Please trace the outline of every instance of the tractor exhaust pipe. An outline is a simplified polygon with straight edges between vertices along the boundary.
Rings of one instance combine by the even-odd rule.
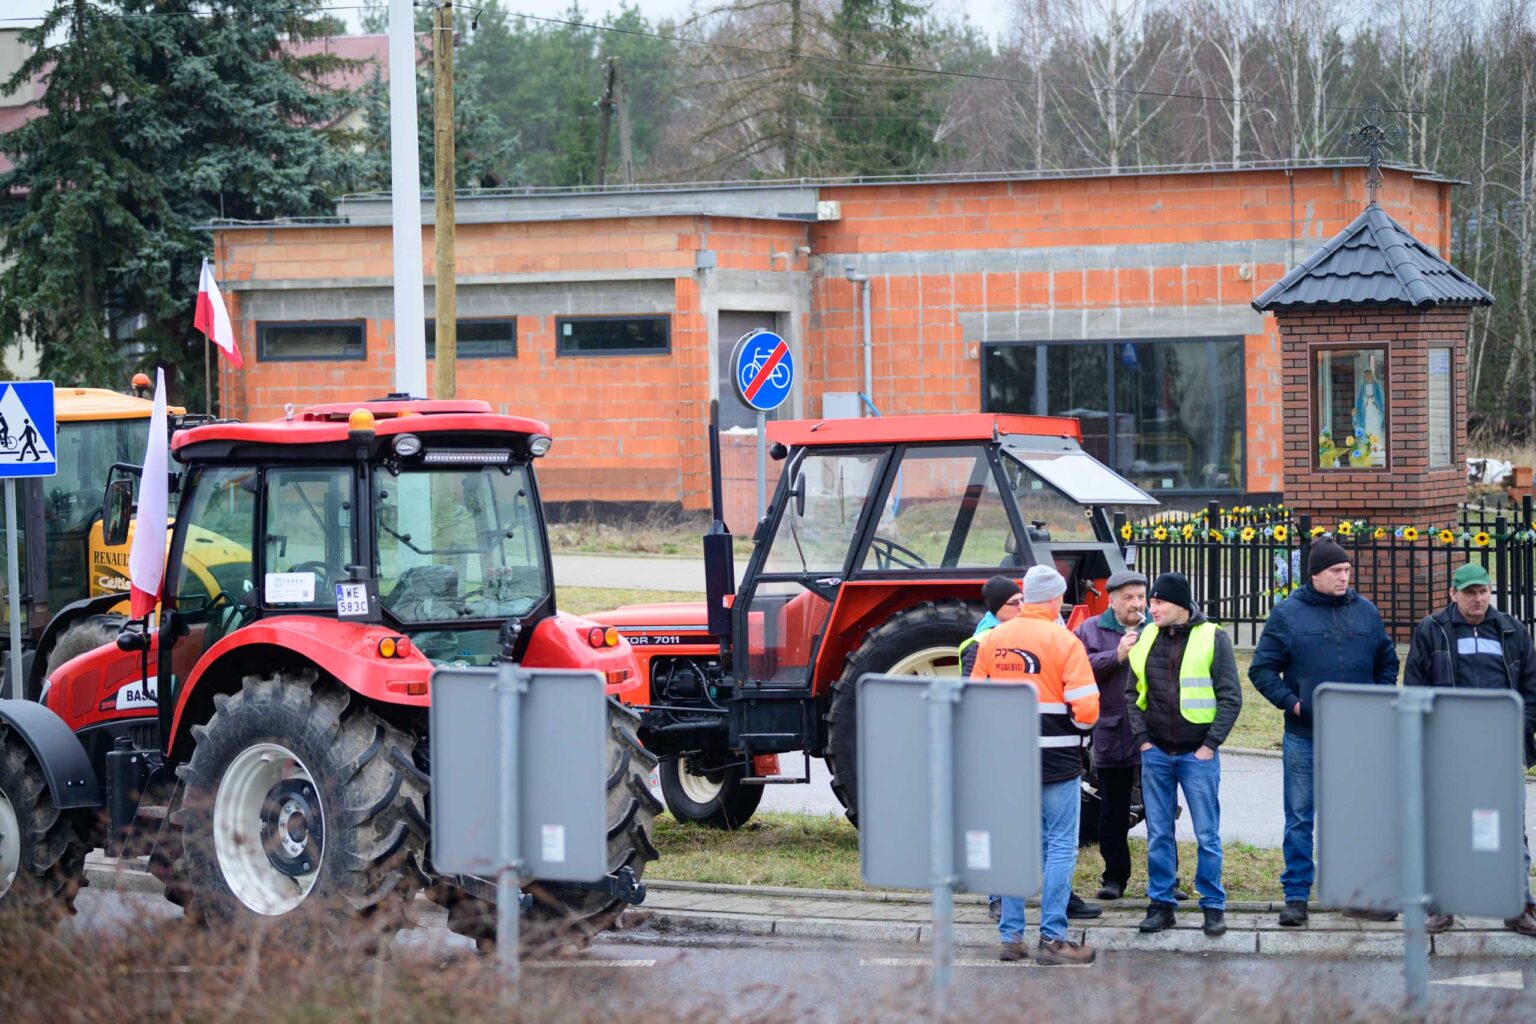
[[[725,604],[726,597],[735,593],[736,579],[731,535],[724,521],[723,494],[718,417],[718,400],[710,404],[709,445],[711,480],[712,520],[703,540],[707,603],[707,625],[711,634],[721,637],[722,656],[727,656],[731,631],[731,611]]]

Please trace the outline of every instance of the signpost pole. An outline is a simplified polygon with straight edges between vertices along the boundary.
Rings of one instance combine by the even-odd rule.
[[[497,948],[502,981],[501,994],[504,1005],[510,1007],[517,1005],[520,982],[519,944],[520,880],[522,865],[519,818],[518,765],[520,742],[520,699],[527,685],[516,665],[505,663],[498,667],[497,690],[502,743],[500,747],[501,855],[497,876]]]
[[[954,864],[954,804],[955,794],[954,715],[963,684],[960,678],[941,678],[933,679],[928,688],[930,744],[930,851],[933,931],[932,950],[932,1016],[934,1021],[943,1021],[953,970],[953,897],[957,879]]]
[[[14,478],[5,478],[4,483],[4,501],[6,521],[7,592],[8,598],[10,656],[9,686],[5,695],[13,699],[21,696],[22,662],[21,608],[18,560],[18,519],[15,484]]]
[[[766,464],[767,460],[766,431],[766,413],[759,411],[757,415],[756,462],[757,517],[760,521],[766,515]]]
[[[1404,966],[1409,1011],[1419,1018],[1427,1012],[1428,991],[1427,986],[1426,913],[1430,897],[1426,890],[1426,849],[1424,759],[1424,722],[1433,705],[1433,692],[1425,688],[1405,687],[1396,698],[1398,717],[1398,774],[1402,787],[1401,821],[1402,829],[1400,846],[1402,867]]]

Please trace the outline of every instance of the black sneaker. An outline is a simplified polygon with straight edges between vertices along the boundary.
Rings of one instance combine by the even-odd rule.
[[[1140,933],[1147,934],[1159,932],[1174,927],[1176,921],[1174,905],[1154,902],[1150,904],[1147,915],[1139,927]]]
[[[1209,937],[1219,937],[1225,934],[1227,929],[1223,909],[1217,908],[1203,908],[1204,917],[1203,930],[1204,934]]]
[[[1308,917],[1307,903],[1303,901],[1286,901],[1285,908],[1279,913],[1278,924],[1285,927],[1298,927],[1307,923]]]
[[[1182,888],[1176,886],[1173,893],[1174,899],[1178,901],[1187,901],[1191,898],[1188,892]]]
[[[1102,908],[1096,905],[1088,903],[1074,892],[1070,894],[1067,909],[1067,918],[1072,919],[1094,919],[1102,916]]]
[[[1105,882],[1096,893],[1095,898],[1099,900],[1113,901],[1123,897],[1125,889],[1125,882]]]
[[[1342,916],[1346,918],[1376,922],[1389,922],[1395,920],[1398,916],[1396,912],[1388,911],[1380,911],[1364,909],[1347,908],[1342,911]]]

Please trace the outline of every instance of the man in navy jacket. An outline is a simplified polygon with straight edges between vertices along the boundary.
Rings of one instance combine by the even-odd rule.
[[[1315,875],[1313,840],[1314,812],[1312,722],[1314,687],[1326,682],[1396,686],[1400,661],[1374,604],[1349,587],[1352,566],[1345,550],[1330,539],[1321,539],[1311,545],[1308,561],[1309,582],[1271,610],[1248,673],[1257,691],[1284,712],[1283,763],[1283,793],[1285,814],[1283,887],[1286,905],[1279,915],[1280,925],[1299,926],[1307,921],[1307,902]]]

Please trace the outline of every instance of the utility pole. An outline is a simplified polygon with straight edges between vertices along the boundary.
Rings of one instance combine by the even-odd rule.
[[[421,217],[416,78],[416,53],[413,0],[389,0],[389,70],[393,263],[394,275],[393,304],[395,339],[395,390],[417,396],[426,397],[424,329],[424,291],[422,277]]]
[[[603,97],[599,103],[600,114],[596,174],[595,179],[598,186],[606,185],[606,170],[610,123],[615,102],[614,98],[615,82],[617,76],[618,58],[609,58],[606,73],[606,83]]]
[[[618,108],[619,130],[619,149],[620,175],[624,184],[631,186],[634,182],[634,174],[631,131],[631,125],[623,83],[622,74],[615,74],[615,100]],[[619,58],[614,58],[616,69]]]
[[[434,122],[435,268],[435,399],[455,398],[456,382],[455,172],[454,78],[454,27],[453,4],[447,0],[436,0],[433,9]]]

